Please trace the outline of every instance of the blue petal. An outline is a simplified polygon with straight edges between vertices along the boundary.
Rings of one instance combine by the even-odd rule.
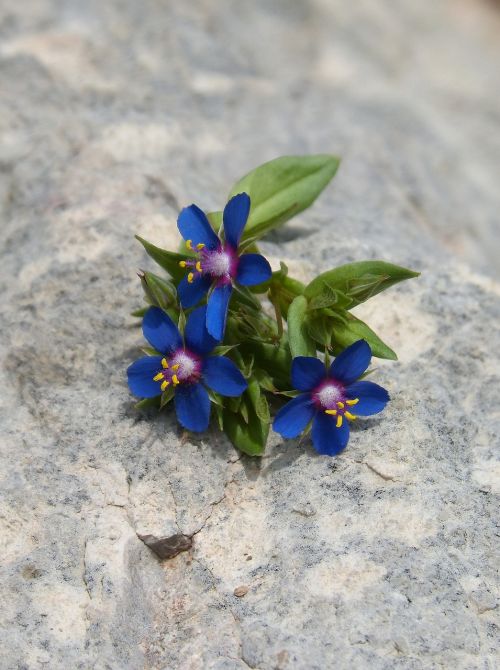
[[[336,418],[323,412],[319,412],[313,421],[312,432],[312,439],[314,448],[319,454],[333,456],[341,452],[346,446],[348,442],[350,431],[348,421],[344,419],[341,427],[336,428]]]
[[[128,367],[127,372],[128,382],[131,392],[135,395],[142,398],[151,398],[161,395],[160,382],[153,381],[153,377],[162,369],[161,362],[162,358],[157,356],[146,356],[137,360]]]
[[[185,386],[181,385],[176,388],[174,400],[177,418],[180,424],[185,428],[194,432],[203,432],[208,428],[210,416],[210,402],[208,394],[205,388],[199,383]]]
[[[233,397],[240,396],[246,389],[248,385],[247,382],[238,368],[230,359],[224,356],[214,356],[206,359],[203,371],[203,377],[205,382],[210,388],[224,396],[229,396]]]
[[[229,200],[224,209],[223,216],[223,222],[226,241],[235,249],[237,248],[244,228],[247,221],[250,209],[250,197],[245,193],[240,193]]]
[[[286,438],[294,438],[301,434],[313,417],[316,411],[316,409],[309,393],[305,393],[298,396],[289,402],[277,412],[272,428]]]
[[[177,290],[180,302],[183,308],[190,308],[197,304],[208,290],[212,282],[210,278],[206,276],[202,276],[195,279],[190,283],[187,279],[186,275],[179,284]]]
[[[213,350],[217,342],[208,332],[206,325],[206,317],[207,307],[204,305],[192,311],[187,320],[184,336],[187,347],[192,351],[203,356],[207,354]]]
[[[229,284],[215,288],[208,300],[207,307],[207,314],[206,323],[209,334],[218,341],[222,340],[224,334],[227,316],[228,306],[232,291],[232,286]]]
[[[144,335],[153,348],[162,353],[166,353],[182,347],[182,339],[177,327],[168,315],[164,311],[157,307],[150,307],[144,316],[142,327]]]
[[[240,257],[238,266],[236,279],[239,284],[246,286],[256,285],[266,281],[271,277],[272,271],[269,263],[261,254],[245,254]]]
[[[358,340],[343,351],[332,363],[330,369],[330,375],[344,384],[347,385],[353,382],[361,376],[368,367],[371,359],[371,348],[365,340]]]
[[[213,230],[204,212],[194,204],[185,208],[180,212],[177,223],[178,228],[182,236],[185,240],[192,240],[193,244],[203,243],[209,249],[214,249],[218,247],[220,243],[219,238]]]
[[[389,394],[386,389],[370,381],[359,381],[348,386],[346,390],[346,396],[351,399],[359,398],[359,402],[350,409],[353,414],[363,416],[368,416],[382,411],[390,398]]]
[[[291,376],[293,388],[302,391],[311,391],[321,383],[327,377],[327,372],[324,363],[317,358],[311,357],[300,356],[293,359],[291,372]]]

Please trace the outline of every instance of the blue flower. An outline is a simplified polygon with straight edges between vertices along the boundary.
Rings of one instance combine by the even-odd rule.
[[[129,366],[127,373],[129,386],[133,394],[142,398],[150,398],[158,396],[172,384],[175,393],[174,400],[177,419],[185,428],[194,432],[202,432],[208,428],[210,416],[210,400],[205,385],[222,395],[235,397],[241,395],[247,387],[247,382],[234,363],[228,357],[209,355],[218,342],[206,331],[206,305],[193,311],[188,317],[183,339],[177,327],[164,311],[156,307],[151,307],[143,317],[143,334],[154,349],[162,354],[161,356],[146,356],[139,359]]]
[[[359,416],[369,416],[382,411],[390,398],[388,392],[380,386],[370,381],[357,381],[367,368],[371,359],[371,348],[364,340],[359,340],[344,350],[333,362],[328,371],[321,360],[311,357],[297,357],[293,360],[291,372],[293,387],[302,393],[285,405],[276,415],[273,426],[274,430],[286,438],[293,438],[301,434],[312,419],[312,439],[314,447],[319,454],[333,456],[341,452],[347,445],[349,438],[349,423]]]
[[[268,280],[272,273],[269,263],[262,255],[251,253],[239,255],[238,251],[239,243],[250,212],[250,198],[245,192],[235,196],[227,203],[223,213],[224,241],[215,233],[203,211],[193,204],[182,210],[178,218],[178,228],[190,251],[194,251],[198,256],[192,260],[181,261],[180,266],[191,269],[178,285],[178,293],[181,304],[184,308],[189,308],[197,304],[206,293],[210,291],[207,304],[206,324],[209,333],[216,339],[221,341],[224,333],[228,307],[234,283],[244,286],[256,285]]]

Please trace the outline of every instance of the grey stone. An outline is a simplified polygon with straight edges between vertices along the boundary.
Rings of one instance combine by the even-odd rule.
[[[492,3],[347,3],[322,0],[241,3],[209,0],[187,3],[26,0],[2,4],[0,18],[1,379],[2,669],[163,669],[430,669],[445,668],[493,670],[498,659],[497,540],[499,411],[500,288],[498,279],[499,19]],[[423,271],[422,277],[375,298],[357,311],[401,355],[398,363],[377,362],[377,380],[389,387],[393,400],[382,416],[359,422],[346,451],[337,459],[318,457],[307,441],[284,443],[274,434],[263,461],[240,458],[222,434],[213,430],[195,441],[182,435],[171,414],[137,414],[123,372],[138,353],[142,338],[129,313],[141,303],[136,268],[153,267],[133,237],[135,232],[162,246],[177,246],[177,209],[194,201],[207,210],[222,206],[232,181],[251,168],[279,154],[333,151],[344,157],[337,179],[313,208],[262,244],[273,263],[282,257],[301,278],[347,261],[378,257]],[[193,535],[193,549],[161,564],[137,535],[172,536]],[[233,596],[240,584],[249,587],[244,598]]]

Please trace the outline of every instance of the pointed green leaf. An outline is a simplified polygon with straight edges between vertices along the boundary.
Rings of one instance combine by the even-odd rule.
[[[151,356],[161,356],[165,354],[163,354],[152,347],[146,346],[142,347],[141,348],[141,349],[146,355]]]
[[[213,211],[215,212],[210,212],[206,215],[214,231],[218,234],[221,228],[223,220],[223,211]]]
[[[169,386],[162,394],[161,398],[160,409],[163,409],[174,397],[175,392],[173,386]]]
[[[373,355],[379,358],[393,360],[397,360],[397,354],[389,347],[371,330],[367,324],[349,313],[349,318],[343,323],[339,321],[334,322],[331,343],[335,353],[337,354],[345,348],[360,339],[364,339],[370,345]]]
[[[140,410],[144,410],[152,408],[158,408],[160,404],[160,396],[157,396],[153,398],[145,398],[138,402],[134,405],[135,409]]]
[[[232,345],[221,345],[216,347],[212,350],[211,355],[216,356],[223,356],[230,351],[238,346],[239,345],[236,344]]]
[[[155,305],[163,309],[166,309],[175,303],[177,298],[176,288],[172,282],[150,272],[145,271],[138,274],[147,300],[150,304]]]
[[[131,316],[138,318],[142,318],[145,314],[149,308],[150,307],[143,307],[131,313]]]
[[[286,156],[275,159],[256,168],[239,180],[232,188],[229,197],[242,192],[247,192],[251,199],[251,208],[249,218],[242,239],[253,238],[258,239],[271,230],[279,226],[311,205],[337,172],[340,158],[325,154],[300,156]]]
[[[322,348],[330,346],[332,334],[332,328],[334,321],[331,317],[321,314],[310,317],[307,322],[307,331],[310,338],[320,345]]]
[[[301,295],[295,298],[291,304],[288,313],[287,321],[288,327],[288,337],[291,354],[293,358],[300,356],[315,356],[316,352],[316,347],[308,330],[308,326],[307,299]]]
[[[268,424],[271,422],[269,405],[265,396],[261,394],[258,400],[255,405],[255,410],[258,417],[262,422]]]
[[[363,261],[344,265],[321,274],[317,277],[305,288],[304,295],[310,300],[324,294],[325,290],[339,291],[349,298],[351,302],[349,309],[365,301],[375,295],[401,281],[419,276],[419,273],[382,261]]]
[[[185,260],[189,257],[185,254],[174,253],[160,248],[148,242],[139,236],[135,235],[136,239],[142,244],[149,256],[165,270],[174,280],[179,281],[185,275],[185,270],[179,266],[179,262]]]
[[[261,397],[259,383],[255,380],[251,380],[248,388],[242,396],[242,400],[245,406],[248,422],[239,414],[232,413],[229,409],[225,409],[223,415],[224,431],[236,448],[245,453],[252,456],[261,455],[264,451],[269,431],[269,424],[262,421],[257,414],[256,407]],[[262,406],[260,410],[262,413]]]

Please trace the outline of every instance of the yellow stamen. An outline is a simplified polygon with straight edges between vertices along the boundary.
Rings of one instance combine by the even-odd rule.
[[[188,283],[192,283],[194,278],[194,275],[191,271],[187,276]]]
[[[157,381],[161,381],[159,380],[163,379],[163,374],[164,373],[160,372],[152,378],[154,379],[152,380]]]
[[[346,404],[350,406],[352,406],[358,403],[359,401],[359,399],[357,397],[356,399],[348,400],[346,400]]]
[[[352,421],[354,421],[357,417],[348,411],[345,411],[344,416],[348,419]]]
[[[165,380],[161,385],[161,390],[164,391],[168,387],[169,383],[169,382]]]
[[[329,415],[333,415],[333,416],[337,415],[337,410],[333,409],[327,409],[329,410],[325,410],[325,413]]]
[[[197,271],[201,273],[202,271],[201,262],[199,261],[198,260],[195,266]]]
[[[187,249],[192,251],[193,249],[192,244],[192,240],[188,240],[187,239],[186,244]]]
[[[342,425],[343,420],[343,416],[341,415],[340,414],[337,418],[336,425],[337,428],[340,428]]]
[[[176,364],[174,365],[173,365],[171,369],[175,371],[179,369],[180,365],[181,364]]]
[[[174,384],[174,385],[178,385],[180,383],[176,374],[172,375],[172,380]]]
[[[338,403],[337,401],[337,406],[339,409],[343,409],[344,407],[344,403],[339,401]]]
[[[186,261],[182,260],[183,261],[179,261],[179,265],[181,268],[185,268],[187,265]]]
[[[169,366],[167,361],[166,358],[163,358],[161,362],[163,368],[167,369]]]
[[[196,246],[196,248],[198,251],[204,248],[205,246],[205,244],[203,243],[198,243]]]

